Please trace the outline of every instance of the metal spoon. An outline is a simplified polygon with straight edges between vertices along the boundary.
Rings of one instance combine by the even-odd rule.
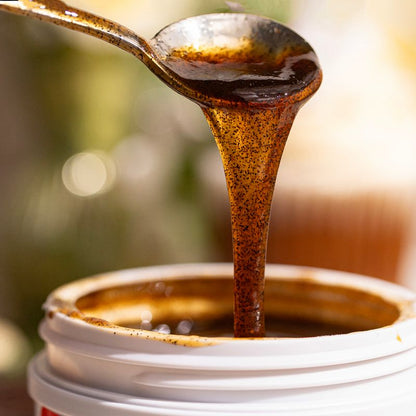
[[[292,101],[302,101],[313,93],[320,86],[321,74],[316,56],[309,44],[293,31],[275,21],[254,15],[229,13],[204,15],[188,18],[170,25],[163,29],[148,42],[129,29],[109,20],[69,6],[59,0],[20,0],[18,1],[0,1],[0,10],[23,15],[46,21],[99,38],[124,50],[138,58],[158,77],[174,90],[190,99],[203,104],[210,103],[215,105],[215,97],[208,97],[207,91],[198,91],[191,79],[180,72],[176,66],[170,65],[169,57],[172,51],[185,48],[191,48],[199,50],[216,48],[220,49],[241,48],[249,42],[259,43],[272,56],[277,56],[286,47],[301,49],[308,59],[315,59],[316,66],[305,79],[302,79],[297,94],[292,94]],[[220,79],[227,78],[227,72],[221,73],[221,68],[216,66],[214,76]],[[276,77],[290,76],[291,68],[287,68]],[[235,72],[232,77],[236,77]]]

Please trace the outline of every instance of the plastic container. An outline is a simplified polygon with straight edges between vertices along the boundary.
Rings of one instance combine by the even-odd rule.
[[[142,328],[168,318],[174,323],[176,313],[187,318],[186,322],[204,318],[206,313],[220,322],[231,313],[232,266],[223,264],[189,264],[127,270],[81,280],[59,288],[50,295],[45,305],[46,315],[39,332],[46,343],[46,349],[32,360],[29,369],[29,391],[36,404],[36,415],[82,416],[91,415],[109,416],[152,415],[300,415],[304,416],[343,415],[388,415],[413,416],[416,408],[416,307],[414,294],[406,289],[383,281],[345,273],[289,266],[269,266],[267,270],[266,313],[288,323],[283,329],[304,335],[296,338],[290,337],[252,339],[166,334],[166,325],[158,325],[159,332],[129,328],[120,324],[137,319]],[[335,335],[307,336],[318,332]],[[312,328],[304,333],[303,326]]]

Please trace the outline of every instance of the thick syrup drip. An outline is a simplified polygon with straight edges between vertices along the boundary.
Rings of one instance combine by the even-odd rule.
[[[302,102],[318,87],[320,80],[320,70],[314,53],[288,45],[277,55],[272,55],[261,45],[251,44],[244,49],[174,50],[168,58],[166,64],[172,71],[180,75],[184,82],[200,94],[200,104],[213,132],[222,158],[227,184],[231,210],[234,268],[234,333],[236,337],[265,337],[264,296],[264,275],[270,210],[277,172],[286,141],[295,116]]]

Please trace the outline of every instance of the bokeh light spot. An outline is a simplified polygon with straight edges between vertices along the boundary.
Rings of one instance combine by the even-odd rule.
[[[115,167],[113,161],[104,152],[83,152],[74,155],[67,160],[64,165],[62,171],[62,180],[68,191],[75,195],[82,197],[89,197],[109,190],[113,185],[115,178]]]

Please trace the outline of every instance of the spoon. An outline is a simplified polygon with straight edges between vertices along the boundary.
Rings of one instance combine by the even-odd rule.
[[[254,15],[229,13],[204,15],[188,18],[172,24],[158,32],[151,40],[147,41],[129,29],[112,21],[72,7],[59,0],[21,0],[17,1],[0,1],[0,10],[23,15],[53,23],[101,39],[126,51],[140,60],[158,77],[175,91],[200,104],[211,106],[224,105],[224,101],[243,102],[256,101],[256,105],[266,106],[274,104],[274,98],[285,99],[284,95],[290,97],[291,102],[304,100],[315,92],[321,81],[321,74],[315,53],[308,43],[290,29],[272,20]],[[254,44],[260,44],[263,52],[246,67],[242,61],[239,68],[225,68],[215,60],[201,69],[192,62],[188,65],[178,65],[178,59],[171,59],[172,52],[190,50],[198,52],[207,50],[219,52],[229,50],[238,51]],[[256,77],[261,61],[266,57],[270,63],[271,59],[294,49],[297,50],[295,62],[290,60],[278,69],[271,67]],[[303,58],[313,61],[317,64],[304,73],[293,75],[293,68],[298,60]],[[228,97],[221,96],[222,85],[236,83],[235,93]],[[296,88],[282,90],[282,84],[290,84],[290,78],[298,78]],[[249,92],[240,85],[249,75],[251,83]],[[203,89],[199,81],[205,81]],[[263,92],[268,88],[266,96]]]

